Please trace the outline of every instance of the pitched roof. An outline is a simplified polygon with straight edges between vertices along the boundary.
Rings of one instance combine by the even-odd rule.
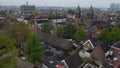
[[[71,42],[67,39],[60,38],[52,35],[47,34],[40,32],[38,32],[38,34],[41,38],[41,42],[42,41],[48,44],[53,47],[59,48],[65,50],[71,50],[73,47],[73,45],[69,43]]]
[[[80,56],[77,54],[75,54],[70,56],[64,60],[68,67],[71,68],[77,68],[82,64],[82,60]]]
[[[95,34],[93,35],[98,35],[103,31],[99,29],[93,33]]]
[[[63,66],[62,62],[58,61],[57,59],[51,58],[45,58],[43,61],[44,64],[49,68],[63,68],[64,64]]]
[[[99,43],[98,39],[96,38],[90,38],[91,41],[94,47],[96,47]]]
[[[112,45],[112,47],[120,48],[120,41],[117,42]]]
[[[120,57],[119,59],[115,61],[114,66],[114,68],[119,68],[120,66]]]
[[[111,47],[110,43],[108,42],[104,42],[100,45],[104,52],[107,52]]]
[[[90,41],[92,40],[88,40],[84,43],[82,44],[85,45],[88,43],[94,48],[94,46],[92,42]]]
[[[97,46],[98,44],[99,46],[99,42],[97,38],[90,38],[90,39],[86,41],[83,45],[84,45],[88,42],[90,42],[90,44],[91,44],[93,48]]]

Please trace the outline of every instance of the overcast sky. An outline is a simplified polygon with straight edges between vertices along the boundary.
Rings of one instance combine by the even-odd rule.
[[[42,6],[46,6],[44,5],[49,6],[56,6],[59,7],[57,6],[62,7],[74,7],[78,5],[80,5],[82,7],[89,7],[91,4],[95,7],[109,7],[110,5],[110,3],[120,3],[120,0],[5,0],[0,0],[0,5],[18,5],[18,6],[22,5],[26,3],[26,1],[29,1],[27,2],[31,5]]]

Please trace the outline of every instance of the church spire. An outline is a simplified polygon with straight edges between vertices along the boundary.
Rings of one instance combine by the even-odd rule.
[[[81,16],[81,10],[79,6],[79,4],[75,12],[75,16],[76,18],[80,18]]]
[[[91,16],[90,15],[91,19],[93,19],[94,13],[94,9],[93,11],[92,3],[89,11]]]

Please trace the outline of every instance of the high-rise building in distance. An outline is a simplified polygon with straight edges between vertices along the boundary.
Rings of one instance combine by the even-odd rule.
[[[28,2],[26,2],[26,5],[23,5],[19,8],[21,9],[21,13],[23,16],[27,16],[30,15],[34,10],[35,12],[35,6],[33,5],[28,5]]]
[[[112,3],[110,5],[110,10],[115,11],[119,11],[120,9],[120,4]]]

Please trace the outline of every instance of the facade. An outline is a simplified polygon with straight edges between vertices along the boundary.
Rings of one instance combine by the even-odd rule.
[[[19,8],[21,9],[21,14],[24,16],[30,15],[34,10],[35,12],[35,6],[26,4],[27,5],[23,5]]]
[[[81,24],[81,10],[79,6],[78,6],[75,12],[75,24],[74,24],[76,28]]]
[[[90,8],[87,13],[83,14],[82,13],[80,7],[78,6],[75,12],[75,26],[76,28],[81,25],[87,28],[91,26],[92,26],[93,22],[92,24],[93,20],[94,12],[92,5]]]

